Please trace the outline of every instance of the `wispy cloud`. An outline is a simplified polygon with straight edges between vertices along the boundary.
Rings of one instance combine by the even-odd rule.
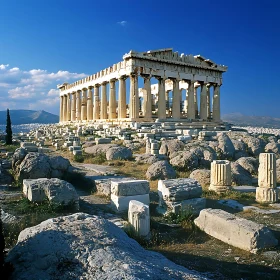
[[[128,22],[123,20],[124,21],[122,21],[116,23],[122,26],[126,26]]]

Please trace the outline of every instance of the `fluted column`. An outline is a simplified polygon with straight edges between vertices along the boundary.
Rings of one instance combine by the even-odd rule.
[[[194,93],[194,81],[189,81],[188,84],[188,93],[187,98],[188,102],[187,111],[187,115],[188,119],[195,119],[195,110]]]
[[[100,85],[99,84],[95,84],[94,87],[94,100],[93,115],[93,119],[96,120],[100,119],[100,104],[99,93],[99,89]],[[106,86],[105,89],[106,91]],[[106,95],[106,92],[105,93]]]
[[[209,190],[212,190],[218,193],[221,193],[226,191],[230,189],[231,187],[231,166],[230,161],[226,160],[214,160],[211,164],[211,170],[210,183]]]
[[[118,117],[119,119],[124,118],[126,118],[126,82],[125,84],[126,77],[124,76],[119,78],[119,90],[118,107]]]
[[[102,119],[106,119],[108,118],[107,109],[107,93],[106,84],[107,84],[105,81],[103,84],[102,82],[101,91],[101,114],[100,118]]]
[[[208,84],[206,88],[207,100],[207,119],[211,119],[211,103],[210,94],[211,84]]]
[[[72,94],[72,99],[71,114],[71,121],[76,121],[76,94],[74,91]]]
[[[64,95],[63,100],[64,98],[64,104],[63,102],[64,107],[63,112],[64,112],[64,116],[63,117],[64,122],[66,122],[68,117],[67,116],[67,95]]]
[[[81,119],[82,121],[86,121],[87,119],[87,94],[86,90],[88,89],[83,88],[82,91],[82,102],[81,115]]]
[[[76,94],[76,120],[79,121],[81,120],[81,92],[79,89]]]
[[[67,121],[70,121],[71,119],[71,95],[69,92],[67,95]]]
[[[87,120],[93,120],[93,108],[92,87],[88,87],[87,103]]]
[[[138,75],[132,74],[130,76],[130,97],[129,114],[130,118],[135,119],[139,118],[139,102],[138,83]]]
[[[202,83],[201,84],[200,102],[200,119],[205,119],[206,121],[207,117],[207,97],[206,88],[206,84]]]
[[[181,117],[180,98],[181,96],[179,88],[179,80],[175,79],[173,81],[173,94],[172,111],[172,118],[177,119],[179,119]]]
[[[144,76],[144,87],[146,95],[144,105],[144,117],[147,118],[152,118],[152,102],[151,85],[150,76]]]
[[[115,80],[113,79],[114,80],[110,80],[110,88],[109,105],[109,119],[115,119],[116,117],[116,95]]]
[[[63,120],[63,96],[60,96],[60,119],[59,119],[61,123]]]
[[[279,190],[276,188],[277,184],[276,163],[276,155],[273,153],[260,153],[259,157],[258,180],[258,188],[256,188],[256,199],[258,202],[265,203],[272,203],[277,202],[278,198],[278,194]]]
[[[198,86],[195,86],[194,89],[194,99],[195,113],[195,118],[198,118],[198,103],[197,100],[198,102],[197,97],[197,90]]]
[[[213,120],[216,121],[220,121],[220,85],[216,84],[214,87],[213,104]]]
[[[165,79],[161,77],[160,77],[156,79],[158,79],[158,119],[166,119],[166,107],[165,90]]]

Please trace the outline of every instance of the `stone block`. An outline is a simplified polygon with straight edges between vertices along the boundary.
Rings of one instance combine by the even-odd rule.
[[[200,184],[195,180],[190,178],[182,178],[178,179],[160,180],[159,179],[158,186],[158,192],[160,199],[160,204],[164,201],[180,201],[193,198],[197,198],[201,196],[202,194],[202,188]]]
[[[97,144],[110,144],[112,142],[112,138],[97,138],[95,139],[96,143]]]
[[[129,206],[129,202],[132,200],[136,200],[148,205],[150,204],[149,194],[138,195],[132,196],[118,196],[111,194],[111,206],[114,211],[119,212],[123,212],[128,210]]]
[[[219,209],[213,209],[209,208],[201,211],[199,217],[195,219],[195,223],[200,229],[204,231],[208,234],[228,244],[239,248],[244,250],[251,251],[255,251],[261,249],[277,246],[278,242],[272,233],[267,227],[245,219],[234,216],[236,215],[231,214]]]
[[[128,220],[129,222],[132,226],[136,235],[141,237],[148,238],[150,233],[150,219],[149,206],[142,203],[142,202],[134,200],[131,200],[129,203],[128,216]]]
[[[260,203],[274,203],[278,201],[278,194],[279,190],[276,188],[269,188],[257,187],[256,190],[256,201]]]
[[[73,150],[73,155],[82,155],[82,150]]]
[[[149,182],[146,180],[130,180],[116,181],[112,180],[111,183],[111,192],[113,195],[120,196],[133,196],[138,195],[149,194],[150,189]]]
[[[35,144],[35,146],[26,146],[24,149],[28,152],[38,152],[38,148]]]

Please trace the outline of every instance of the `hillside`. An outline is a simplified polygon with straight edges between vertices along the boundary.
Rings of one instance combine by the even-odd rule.
[[[247,116],[240,113],[232,113],[228,114],[224,114],[222,117],[222,121],[226,121],[236,125],[245,126],[258,126],[274,128],[280,128],[280,118],[275,118],[267,116]]]
[[[12,123],[14,125],[24,124],[37,123],[55,123],[59,122],[59,117],[56,115],[47,112],[42,110],[43,111],[23,110],[10,110],[10,114]],[[6,124],[6,116],[7,112],[5,111],[0,111],[0,125],[2,124]]]

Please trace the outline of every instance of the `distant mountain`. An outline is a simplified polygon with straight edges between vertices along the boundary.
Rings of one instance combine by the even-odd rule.
[[[13,125],[25,124],[36,123],[58,123],[59,121],[59,116],[52,114],[42,110],[43,111],[23,110],[10,110],[11,121]],[[6,124],[6,116],[7,112],[5,111],[0,111],[0,124]]]
[[[226,114],[222,115],[222,120],[231,123],[235,125],[244,126],[257,126],[275,128],[280,128],[280,118],[275,118],[267,116],[247,116],[240,113],[229,113],[231,114]]]

